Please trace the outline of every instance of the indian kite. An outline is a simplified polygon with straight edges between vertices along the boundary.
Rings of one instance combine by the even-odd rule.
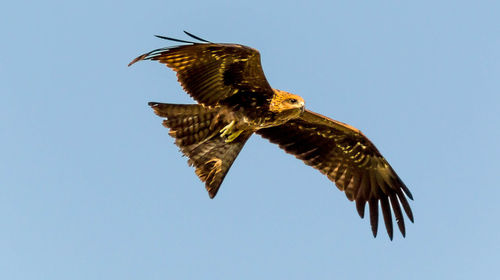
[[[186,32],[184,32],[198,42],[182,40],[160,36],[156,37],[182,43],[183,45],[157,49],[142,55],[133,60],[128,66],[142,60],[156,60],[175,71],[182,87],[198,104],[183,105],[152,102],[148,103],[157,115],[164,118],[163,125],[170,129],[169,133],[184,155],[189,158],[188,163],[195,167],[196,174],[204,183],[211,199],[215,196],[228,171],[247,140],[255,132],[307,164],[317,169],[335,183],[340,190],[345,192],[348,199],[355,202],[358,213],[363,219],[366,202],[369,207],[371,227],[374,237],[377,233],[379,209],[380,205],[388,234],[392,241],[393,231],[391,208],[401,233],[405,237],[405,226],[401,206],[412,223],[413,215],[406,197],[413,199],[410,191],[370,140],[356,128],[305,109],[304,99],[300,96],[272,88],[265,77],[257,50],[246,46],[237,44],[213,43]]]

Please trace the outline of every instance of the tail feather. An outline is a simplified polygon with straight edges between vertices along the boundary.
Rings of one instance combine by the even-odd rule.
[[[161,117],[167,117],[172,118],[170,117],[187,116],[194,115],[208,111],[206,107],[195,104],[172,104],[153,102],[149,102],[148,105],[152,107],[155,113],[156,114]]]
[[[222,128],[217,119],[218,110],[214,108],[209,108],[196,104],[189,105],[179,104],[172,104],[149,102],[148,104],[152,107],[158,116],[166,118],[163,122],[164,126],[170,129],[169,134],[176,139],[176,143],[181,149],[186,146],[199,143],[212,136]]]
[[[199,143],[205,139],[208,138],[216,133],[211,127],[211,122],[199,122],[191,125],[187,124],[183,124],[177,125],[170,123],[169,120],[164,120],[163,123],[164,126],[171,129],[169,133],[172,137],[176,138],[176,144],[179,146],[185,146],[193,144]]]
[[[185,156],[189,157],[188,164],[195,167],[195,173],[205,185],[211,199],[215,196],[218,190],[231,166],[252,132],[244,132],[231,142],[226,142],[225,138],[220,137],[220,130],[227,124],[218,118],[219,108],[210,108],[196,104],[192,105],[170,104],[150,102],[149,104],[154,110],[157,115],[166,118],[163,123],[164,126],[170,129],[169,135],[175,138],[175,142]]]
[[[188,163],[195,166],[197,175],[205,184],[206,188],[209,193],[210,198],[215,197],[219,188],[231,166],[246,142],[251,135],[251,133],[247,132],[231,142],[225,142],[225,139],[218,136],[218,135],[198,145],[193,145],[193,147],[188,147],[183,152],[190,158]]]

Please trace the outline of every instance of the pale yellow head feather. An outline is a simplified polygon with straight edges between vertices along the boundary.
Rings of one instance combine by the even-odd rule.
[[[270,111],[279,113],[285,110],[294,109],[303,109],[305,104],[304,99],[297,95],[284,91],[273,89],[274,93],[275,93],[271,101],[270,106]]]

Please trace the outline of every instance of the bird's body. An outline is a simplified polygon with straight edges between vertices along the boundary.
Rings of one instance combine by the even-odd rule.
[[[170,129],[170,135],[176,139],[175,143],[189,159],[189,164],[194,166],[196,174],[204,182],[211,198],[215,196],[225,176],[241,149],[252,134],[256,133],[268,139],[307,164],[317,169],[335,183],[339,189],[345,192],[349,200],[355,200],[359,215],[363,218],[365,205],[369,203],[372,231],[376,236],[378,221],[378,208],[380,203],[387,231],[392,240],[392,225],[391,208],[395,215],[397,223],[403,235],[406,235],[401,205],[412,222],[413,215],[405,195],[412,199],[411,193],[373,144],[357,129],[305,109],[305,104],[302,97],[283,91],[271,88],[264,75],[260,62],[260,56],[257,50],[245,46],[233,44],[214,44],[188,33],[187,34],[203,43],[184,41],[165,37],[161,38],[187,43],[187,45],[158,49],[140,56],[132,61],[129,65],[141,60],[157,60],[176,71],[179,80],[185,91],[199,103],[189,105],[149,102],[156,114],[165,118],[163,125]]]
[[[263,98],[258,94],[246,93],[244,92],[233,96],[222,102],[217,106],[221,111],[221,116],[228,122],[235,122],[235,127],[239,129],[256,131],[260,129],[280,125],[291,119],[299,117],[304,112],[304,101],[300,96],[279,90],[273,89],[273,95],[269,98]]]

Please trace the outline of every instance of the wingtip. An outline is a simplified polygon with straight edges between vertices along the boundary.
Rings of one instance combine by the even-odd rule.
[[[376,237],[378,233],[378,221],[375,221],[375,223],[372,219],[371,222],[371,227],[373,236]]]
[[[412,215],[408,217],[411,222],[414,223],[414,219],[413,214]]]
[[[129,63],[128,66],[129,67],[139,61],[144,59],[145,55],[142,55],[137,57]]]
[[[358,213],[361,219],[362,218],[363,220],[365,212],[366,201],[356,200],[356,208]]]
[[[413,213],[410,208],[409,210],[408,208],[408,211],[406,211],[407,216],[409,220],[413,223],[414,223],[414,218]]]
[[[399,180],[399,186],[400,184],[401,188],[406,195],[406,196],[412,200],[414,200],[413,197],[413,196],[410,190],[409,189],[400,178],[397,178],[398,182]]]
[[[405,186],[403,189],[403,190],[409,199],[414,200],[413,196],[409,189]]]
[[[403,219],[399,220],[396,219],[397,224],[400,231],[403,237],[405,237],[406,233],[406,231],[404,221]]]
[[[211,43],[211,42],[198,36],[194,35],[191,33],[185,30],[183,30],[184,33],[190,37],[200,41],[203,42],[207,43]]]
[[[159,35],[154,35],[155,37],[166,40],[177,42],[183,43],[196,44],[196,42],[190,41],[179,39],[174,38],[170,37],[163,36]]]

